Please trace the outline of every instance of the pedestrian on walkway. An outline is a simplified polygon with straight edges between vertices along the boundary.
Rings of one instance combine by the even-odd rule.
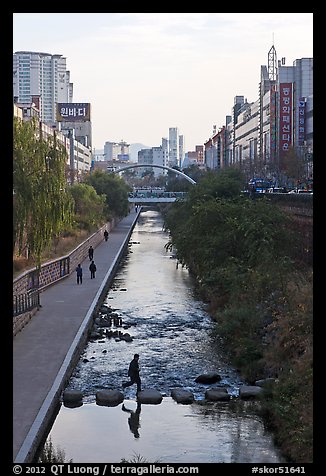
[[[94,254],[94,250],[92,246],[93,245],[91,245],[88,250],[89,260],[92,261],[93,259]]]
[[[109,240],[108,239],[109,234],[107,230],[106,231],[105,229],[104,234],[105,241]]]
[[[80,264],[79,263],[76,269],[77,277],[77,284],[82,284],[82,280],[83,272],[82,268]]]
[[[89,269],[91,273],[91,279],[95,278],[95,274],[96,270],[97,269],[95,264],[93,260],[92,261],[90,265],[89,264]]]
[[[137,395],[141,390],[141,380],[139,374],[140,371],[139,366],[139,354],[134,354],[134,359],[130,362],[128,372],[128,376],[130,377],[130,381],[128,382],[124,382],[122,385],[123,389],[124,388],[128,387],[136,383],[137,385]]]

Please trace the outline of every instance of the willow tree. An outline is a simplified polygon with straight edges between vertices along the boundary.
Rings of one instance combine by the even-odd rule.
[[[42,252],[50,245],[54,236],[58,236],[65,226],[71,223],[73,211],[73,201],[71,195],[66,192],[67,182],[65,176],[65,166],[67,159],[67,152],[63,145],[57,141],[56,135],[44,137],[36,120],[25,122],[14,116],[13,144],[13,251],[16,247],[20,255],[25,247],[36,261],[36,265],[40,266]]]

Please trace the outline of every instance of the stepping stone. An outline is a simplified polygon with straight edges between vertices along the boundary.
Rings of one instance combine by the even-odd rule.
[[[66,403],[72,403],[81,402],[83,397],[83,393],[81,391],[77,390],[65,390],[63,394],[63,402]]]
[[[124,399],[124,394],[118,390],[114,390],[104,389],[105,390],[100,390],[96,392],[96,402],[98,405],[111,406],[116,406],[120,404]]]
[[[153,389],[145,389],[143,390],[137,394],[137,400],[139,403],[150,404],[160,404],[162,401],[163,397],[161,393],[157,390]]]
[[[178,403],[186,404],[190,404],[193,403],[194,399],[194,395],[191,391],[180,388],[176,388],[171,390],[171,395],[174,400]]]
[[[218,374],[214,372],[210,372],[208,373],[199,375],[195,380],[195,382],[200,383],[206,384],[215,383],[221,380],[221,376]]]
[[[263,390],[263,388],[259,386],[241,386],[239,390],[239,394],[240,398],[245,399],[253,399],[260,396],[262,394]]]
[[[217,388],[213,388],[206,390],[205,394],[205,398],[208,400],[213,401],[227,401],[231,398],[227,391],[227,389],[223,387],[215,387]]]

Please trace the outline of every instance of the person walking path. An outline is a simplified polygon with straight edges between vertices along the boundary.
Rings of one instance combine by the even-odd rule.
[[[95,277],[95,275],[97,268],[93,260],[92,261],[89,267],[91,279],[94,279]]]
[[[67,360],[72,354],[74,344],[92,304],[102,286],[110,268],[123,244],[138,218],[138,214],[130,213],[117,224],[110,234],[110,239],[107,243],[104,239],[96,248],[97,274],[94,280],[88,274],[84,275],[83,286],[77,286],[75,270],[66,278],[48,287],[42,292],[40,297],[41,307],[27,324],[13,339],[13,457],[15,462],[20,462],[35,444],[36,434],[39,439],[40,427],[53,401],[53,393],[58,382],[62,382],[64,368],[68,365]],[[90,263],[88,254],[81,265]]]

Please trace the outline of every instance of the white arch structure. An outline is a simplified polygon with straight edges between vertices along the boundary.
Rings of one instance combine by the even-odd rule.
[[[166,166],[159,165],[153,164],[132,164],[134,165],[129,165],[121,168],[113,170],[113,173],[119,173],[129,169],[143,167],[150,167],[163,169],[168,170],[180,175],[186,179],[195,186],[196,182],[190,177],[184,173],[170,167]]]

